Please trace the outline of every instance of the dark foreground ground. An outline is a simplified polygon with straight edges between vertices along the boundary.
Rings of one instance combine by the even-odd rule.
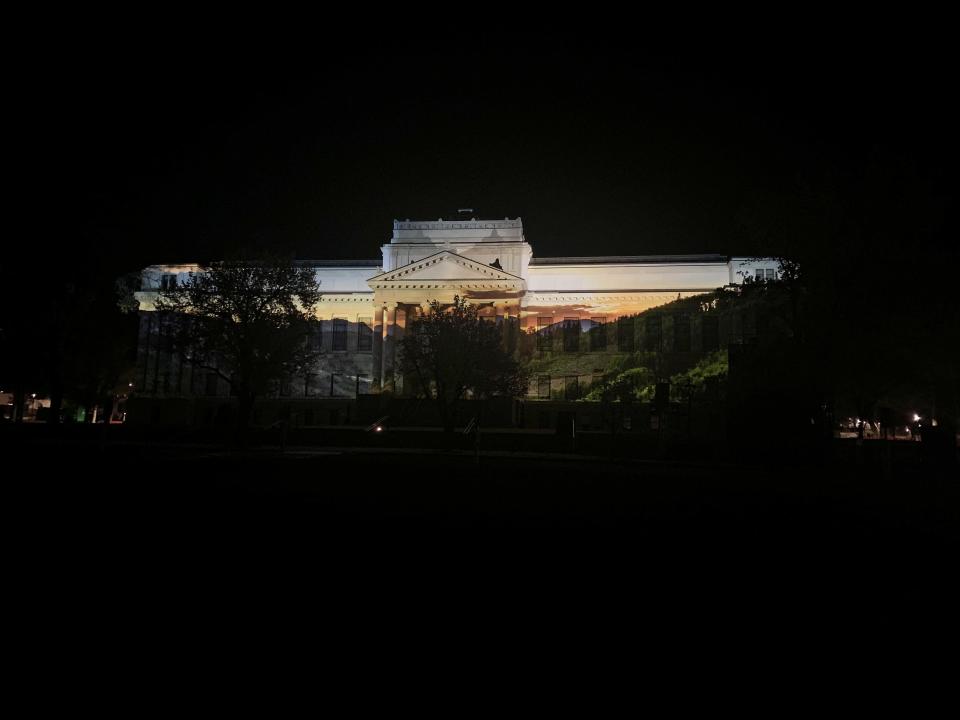
[[[389,620],[405,626],[439,618],[451,623],[529,623],[563,633],[575,626],[635,627],[651,632],[725,631],[734,634],[797,631],[904,633],[933,637],[957,626],[958,481],[954,475],[903,469],[888,477],[852,466],[799,468],[670,462],[611,461],[591,457],[490,454],[475,462],[471,454],[395,449],[264,449],[239,454],[209,447],[71,446],[29,444],[6,448],[5,486],[11,556],[25,587],[35,591],[37,607],[57,616],[65,610],[158,623],[185,616],[193,621],[240,607],[281,620],[306,608],[310,617],[338,626],[361,617],[359,628]]]

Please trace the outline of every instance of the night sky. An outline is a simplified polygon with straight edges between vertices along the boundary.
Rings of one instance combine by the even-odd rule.
[[[854,168],[875,156],[908,156],[936,188],[945,182],[947,145],[953,145],[946,51],[935,43],[914,44],[815,42],[787,48],[719,45],[668,52],[641,50],[619,41],[603,48],[584,46],[575,36],[521,41],[509,35],[469,49],[434,51],[404,42],[356,47],[344,41],[270,52],[217,46],[98,45],[57,66],[48,83],[31,88],[43,108],[33,129],[43,140],[26,149],[34,158],[31,180],[52,191],[40,193],[36,216],[44,239],[24,251],[97,258],[112,268],[135,268],[149,263],[216,259],[245,246],[293,253],[300,258],[377,258],[395,219],[451,218],[458,207],[473,207],[483,218],[522,217],[536,256],[755,251],[744,238],[738,214],[760,192],[792,192],[801,177]]]

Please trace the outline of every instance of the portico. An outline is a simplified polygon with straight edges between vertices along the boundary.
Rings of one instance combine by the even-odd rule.
[[[431,301],[451,305],[457,295],[479,306],[480,316],[505,327],[519,326],[521,303],[526,291],[526,280],[493,265],[488,265],[450,250],[441,250],[369,279],[368,284],[373,293],[374,315],[372,368],[373,372],[373,392],[400,392],[396,371],[398,347],[406,331],[418,316],[429,312]]]

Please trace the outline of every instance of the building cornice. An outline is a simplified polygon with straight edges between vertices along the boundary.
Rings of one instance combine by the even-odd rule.
[[[441,230],[462,229],[466,230],[503,229],[522,229],[522,221],[520,217],[512,220],[508,219],[500,220],[475,220],[465,221],[461,220],[445,221],[441,219],[434,221],[402,221],[394,220],[393,230]]]
[[[595,266],[599,265],[620,266],[651,265],[675,265],[690,266],[713,265],[726,265],[728,261],[727,256],[698,254],[700,255],[660,255],[638,256],[606,256],[584,257],[559,257],[531,258],[530,267],[571,266]]]

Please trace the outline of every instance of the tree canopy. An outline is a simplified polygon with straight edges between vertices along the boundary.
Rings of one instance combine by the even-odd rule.
[[[193,365],[215,372],[227,382],[239,401],[238,427],[242,431],[248,424],[255,399],[269,392],[280,381],[303,373],[315,363],[317,354],[308,341],[320,293],[313,270],[284,259],[270,259],[215,262],[191,276],[181,285],[160,291],[156,304],[158,312],[175,315],[172,337],[175,351]]]
[[[458,296],[450,306],[431,301],[429,312],[415,321],[401,344],[400,371],[413,379],[418,393],[436,401],[446,431],[452,431],[459,405],[469,395],[478,400],[495,396],[518,397],[527,393],[528,373],[506,348],[502,328],[495,323],[484,321],[478,314],[479,307]]]
[[[875,404],[901,404],[914,408],[935,405],[942,416],[958,417],[957,365],[960,313],[955,290],[956,244],[947,236],[945,221],[949,200],[932,178],[923,175],[909,155],[889,154],[878,149],[854,168],[801,173],[792,192],[761,191],[741,212],[744,235],[758,254],[776,255],[790,271],[781,277],[792,308],[797,365],[808,368],[807,391],[847,412],[871,414]]]

